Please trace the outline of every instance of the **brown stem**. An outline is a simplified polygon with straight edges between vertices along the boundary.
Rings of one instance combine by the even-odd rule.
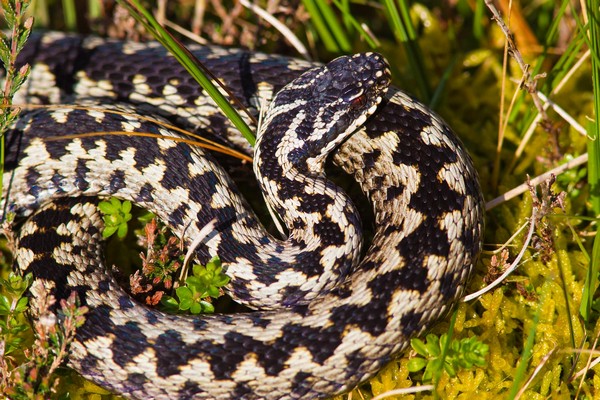
[[[536,85],[538,76],[532,77],[529,71],[530,65],[525,63],[521,54],[515,43],[514,38],[507,25],[506,25],[499,12],[491,0],[485,0],[486,5],[492,14],[492,19],[494,19],[506,37],[507,41],[508,52],[518,64],[523,73],[522,85],[521,86],[529,92],[533,100],[535,106],[542,117],[543,121],[547,121],[548,117],[541,100],[537,94]]]

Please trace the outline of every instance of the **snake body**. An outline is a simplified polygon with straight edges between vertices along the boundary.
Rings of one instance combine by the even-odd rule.
[[[21,94],[23,100],[46,102],[102,102],[104,110],[67,108],[25,112],[7,136],[10,149],[3,185],[9,189],[3,208],[22,216],[33,214],[20,229],[16,259],[19,270],[34,273],[37,283],[63,299],[74,289],[90,311],[71,348],[68,364],[87,377],[116,392],[135,398],[201,398],[288,399],[321,397],[344,392],[372,376],[396,354],[406,348],[409,339],[427,329],[460,298],[481,246],[483,212],[481,193],[474,168],[461,143],[441,119],[423,105],[393,87],[383,96],[389,80],[385,62],[374,53],[341,58],[323,67],[288,58],[208,47],[191,49],[240,98],[250,105],[265,84],[275,94],[258,137],[254,168],[265,196],[287,225],[290,237],[283,241],[272,238],[264,230],[231,180],[208,152],[168,138],[178,134],[133,114],[115,114],[110,111],[134,108],[137,114],[160,114],[247,150],[234,129],[216,112],[212,103],[157,44],[138,44],[54,34],[34,38],[22,57],[34,65],[29,85]],[[157,214],[189,245],[204,226],[216,218],[216,228],[195,252],[200,263],[218,253],[232,279],[227,291],[238,301],[257,309],[248,313],[191,317],[164,314],[136,303],[116,284],[110,269],[104,265],[100,238],[101,220],[92,197],[112,195],[133,201]],[[325,157],[333,151],[333,162],[355,178],[374,208],[374,237],[360,260],[360,219],[352,202],[321,174]],[[100,136],[50,141],[52,136],[116,130],[158,133],[165,139],[130,136]]]

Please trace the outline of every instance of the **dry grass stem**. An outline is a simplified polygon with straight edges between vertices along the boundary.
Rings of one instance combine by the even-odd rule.
[[[420,386],[415,386],[407,388],[396,389],[385,392],[378,395],[372,398],[371,400],[379,400],[386,399],[393,396],[407,395],[407,394],[423,392],[428,391],[432,391],[436,388],[432,385],[424,385]]]
[[[470,294],[466,296],[461,300],[464,302],[468,302],[477,298],[491,290],[505,280],[507,276],[511,274],[518,266],[525,253],[526,249],[527,249],[535,231],[535,222],[537,221],[538,215],[537,217],[538,210],[536,207],[532,207],[532,213],[529,219],[529,224],[530,228],[528,232],[527,236],[519,253],[515,259],[511,264],[510,267],[505,270],[500,277],[499,277],[491,283],[477,292]]]
[[[305,60],[311,60],[311,57],[307,49],[299,38],[285,25],[268,12],[247,0],[239,0],[241,5],[247,8],[270,24],[285,37],[288,41],[298,52]]]
[[[522,85],[530,94],[535,105],[542,118],[543,121],[547,121],[548,117],[541,100],[537,94],[536,86],[537,84],[537,79],[543,77],[543,75],[531,76],[530,70],[530,65],[524,62],[523,58],[513,39],[513,35],[507,25],[506,25],[499,12],[493,4],[491,0],[485,0],[485,4],[491,12],[493,18],[501,29],[505,36],[507,41],[508,52],[518,64],[523,74]]]
[[[565,171],[587,163],[589,154],[585,153],[540,175],[539,175],[529,181],[531,185],[536,186],[543,182],[552,176],[557,176]],[[485,208],[489,210],[503,203],[520,195],[529,190],[528,183],[524,183],[506,192],[500,196],[486,203]]]
[[[555,347],[547,353],[536,367],[525,384],[521,388],[515,397],[515,400],[517,400],[521,398],[529,386],[548,361],[557,348]]]

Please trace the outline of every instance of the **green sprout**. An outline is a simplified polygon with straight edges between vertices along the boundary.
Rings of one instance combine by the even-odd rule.
[[[442,360],[442,349],[446,346],[447,334],[443,334],[440,338],[433,334],[429,334],[426,338],[426,343],[417,338],[411,340],[411,347],[422,357],[416,357],[409,360],[408,369],[411,372],[416,372],[425,368],[423,375],[423,382],[431,381],[435,373],[443,368],[451,377],[456,376],[457,369],[469,369],[474,366],[485,367],[485,358],[489,350],[489,346],[477,340],[477,337],[465,338],[459,341],[451,341],[446,355]]]
[[[161,302],[169,311],[188,311],[192,314],[209,313],[214,313],[214,305],[208,300],[211,298],[218,298],[220,295],[220,288],[224,286],[229,282],[230,278],[223,273],[220,259],[216,255],[204,266],[196,264],[193,267],[193,275],[186,278],[185,285],[176,289],[176,295],[178,299],[168,296],[164,296]]]
[[[105,223],[105,227],[102,233],[103,238],[107,238],[111,236],[116,232],[118,237],[123,240],[126,236],[128,231],[128,223],[132,217],[131,213],[132,205],[130,201],[124,201],[122,202],[118,199],[113,197],[108,201],[103,201],[99,203],[98,207],[103,214],[104,214],[103,219]]]
[[[32,280],[32,275],[28,274],[24,278],[11,271],[6,279],[0,277],[0,341],[3,345],[4,351],[2,355],[6,355],[18,350],[22,347],[23,339],[22,333],[28,329],[28,325],[26,320],[23,316],[28,304],[28,298],[24,295]]]

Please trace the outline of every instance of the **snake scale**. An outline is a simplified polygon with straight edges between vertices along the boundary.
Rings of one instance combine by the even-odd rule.
[[[191,47],[192,52],[250,109],[258,97],[273,99],[259,134],[253,165],[263,194],[288,227],[288,237],[282,241],[267,234],[225,171],[208,151],[168,138],[181,135],[138,115],[161,116],[250,153],[251,149],[179,65],[156,43],[141,44],[51,33],[31,37],[20,61],[32,63],[32,74],[16,102],[91,104],[89,109],[65,106],[23,112],[7,135],[8,150],[3,208],[26,220],[19,229],[16,265],[23,272],[33,272],[37,281],[60,299],[75,291],[90,310],[71,347],[68,365],[96,383],[131,398],[191,398],[282,399],[315,398],[341,393],[368,379],[459,300],[481,247],[483,217],[482,196],[473,165],[461,143],[442,120],[422,104],[389,85],[387,65],[381,57],[372,53],[340,58],[324,66],[279,56],[215,47]],[[166,314],[134,302],[116,283],[110,268],[104,265],[100,234],[102,223],[93,198],[114,195],[153,211],[189,245],[204,226],[216,218],[215,229],[195,251],[200,263],[218,253],[231,279],[227,291],[235,300],[256,310],[246,313],[189,317]],[[361,250],[361,218],[351,200],[323,175],[323,165],[329,152],[334,163],[356,180],[373,208],[373,239]],[[166,138],[104,135],[57,140],[50,137],[100,131],[130,131],[158,133]]]

